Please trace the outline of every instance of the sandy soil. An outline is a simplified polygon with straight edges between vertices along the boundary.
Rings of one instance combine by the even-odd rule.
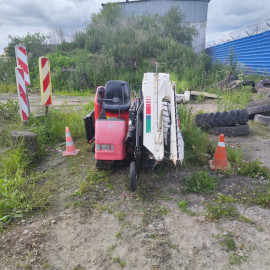
[[[0,269],[52,269],[56,270],[95,269],[148,269],[181,269],[185,270],[214,269],[255,269],[266,270],[270,269],[270,211],[257,206],[246,207],[236,204],[239,213],[250,219],[249,223],[233,219],[226,219],[215,222],[206,221],[204,201],[211,201],[211,195],[199,195],[182,192],[182,178],[202,168],[173,168],[167,165],[164,173],[153,174],[149,171],[143,172],[140,178],[140,187],[137,193],[131,193],[127,190],[128,168],[118,168],[111,172],[109,183],[101,182],[79,197],[78,190],[81,181],[86,181],[89,170],[93,170],[94,159],[91,147],[82,140],[74,143],[82,150],[77,157],[63,158],[61,147],[38,167],[36,171],[47,172],[54,185],[51,192],[51,208],[43,213],[37,212],[15,222],[5,230],[0,238]],[[226,143],[236,146],[245,145],[251,150],[246,152],[249,158],[258,157],[269,167],[269,132],[260,126],[251,126],[251,135],[244,138],[227,138]],[[257,184],[254,180],[245,177],[232,176],[221,178],[218,191],[231,195],[235,189],[251,188]],[[228,235],[232,235],[237,247],[236,251],[228,251],[221,241]],[[188,201],[188,209],[196,214],[195,216],[182,212],[176,203],[183,200]],[[203,108],[196,105],[199,111]],[[213,140],[218,138],[213,136]]]

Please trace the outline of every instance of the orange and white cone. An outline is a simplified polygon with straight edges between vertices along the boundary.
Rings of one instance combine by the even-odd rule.
[[[68,127],[64,128],[66,129],[66,150],[63,154],[62,156],[76,156],[80,150],[81,149],[76,149],[74,143],[72,139],[71,134]]]
[[[230,166],[228,161],[226,151],[224,139],[224,134],[221,134],[220,137],[218,144],[213,160],[210,160],[209,162],[211,171],[212,170],[219,170],[226,169]]]

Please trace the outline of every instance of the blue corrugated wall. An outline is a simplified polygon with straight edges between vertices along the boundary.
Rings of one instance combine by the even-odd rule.
[[[268,31],[263,33],[252,36],[229,42],[206,49],[207,54],[211,56],[213,61],[217,62],[218,61],[224,63],[230,63],[230,59],[232,54],[235,62],[239,63],[247,73],[254,73],[263,75],[270,74],[270,31]]]

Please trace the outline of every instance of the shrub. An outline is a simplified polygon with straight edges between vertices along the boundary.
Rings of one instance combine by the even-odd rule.
[[[211,177],[208,172],[209,171],[199,171],[195,173],[189,178],[183,178],[182,181],[186,186],[184,189],[185,191],[199,193],[209,193],[215,190],[217,186],[217,179],[215,176]]]
[[[200,129],[196,127],[194,121],[194,117],[191,113],[191,111],[184,106],[180,105],[179,104],[178,109],[181,127],[181,132],[184,140],[185,148],[185,162],[189,162],[197,164],[203,164],[207,159],[205,155],[207,153],[213,151],[211,143],[207,134]]]

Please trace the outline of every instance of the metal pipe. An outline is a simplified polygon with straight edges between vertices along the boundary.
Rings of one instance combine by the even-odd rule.
[[[137,117],[136,121],[137,119],[136,124],[136,147],[137,147],[141,146],[139,144],[139,121],[140,121],[139,119],[142,108],[143,108],[144,100],[142,100],[142,101],[137,112],[137,116],[135,117]]]

